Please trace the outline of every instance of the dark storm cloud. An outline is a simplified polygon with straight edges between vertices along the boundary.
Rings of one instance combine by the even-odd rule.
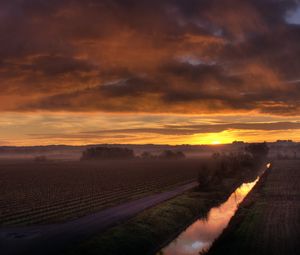
[[[164,1],[128,0],[89,0],[85,1],[73,0],[48,1],[44,0],[2,0],[0,4],[0,88],[3,92],[0,109],[21,111],[32,110],[44,110],[138,112],[196,113],[246,111],[254,110],[265,113],[283,115],[299,114],[300,100],[299,83],[290,82],[299,79],[300,67],[299,54],[300,26],[287,23],[286,18],[300,3],[295,0],[168,0]]]
[[[75,59],[71,57],[70,58],[66,57],[56,56],[42,56],[37,58],[36,58],[31,65],[24,66],[23,68],[33,70],[37,70],[43,73],[43,74],[51,76],[51,75],[66,74],[76,72],[87,72],[91,71],[96,68],[91,63],[79,59]]]

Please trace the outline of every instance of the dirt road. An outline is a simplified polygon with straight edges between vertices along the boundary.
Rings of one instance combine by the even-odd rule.
[[[142,211],[183,193],[184,192],[197,186],[197,182],[193,182],[177,188],[173,190],[158,194],[153,195],[140,199],[122,204],[102,211],[98,213],[81,218],[67,223],[51,225],[20,228],[14,228],[0,229],[0,250],[2,255],[7,255],[30,254],[30,255],[41,254],[58,254],[66,248],[71,246],[76,243],[102,231],[107,228],[120,222],[130,218]]]

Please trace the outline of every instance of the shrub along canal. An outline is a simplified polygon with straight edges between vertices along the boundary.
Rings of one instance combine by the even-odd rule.
[[[230,220],[235,213],[239,205],[259,180],[260,178],[259,176],[255,181],[248,183],[244,183],[233,192],[230,196],[226,202],[217,207],[213,207],[209,212],[206,218],[199,219],[191,225],[183,232],[173,241],[159,252],[157,255],[197,255],[205,252],[209,249],[213,242],[222,232],[227,226]],[[269,162],[269,164],[267,164],[267,168],[271,167]]]

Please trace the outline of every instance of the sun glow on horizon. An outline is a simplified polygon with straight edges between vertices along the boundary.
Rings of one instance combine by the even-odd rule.
[[[194,135],[192,140],[191,143],[192,144],[197,144],[216,145],[227,144],[231,143],[236,140],[238,140],[237,137],[234,132],[228,131],[222,131],[224,132],[214,133],[210,133]]]
[[[235,123],[228,117],[216,117],[208,120],[204,117],[154,115],[130,115],[118,114],[94,115],[81,113],[2,113],[0,117],[0,146],[34,146],[60,144],[69,145],[110,144],[160,144],[179,145],[183,144],[198,145],[217,145],[229,144],[234,141],[255,142],[261,142],[265,141],[270,142],[275,141],[279,138],[283,138],[287,140],[300,141],[300,127],[286,131],[284,128],[285,123],[292,123],[296,125],[298,119],[273,119],[266,122],[266,130],[258,130],[247,128],[247,122],[253,128],[253,121],[245,120],[243,116],[238,117],[244,125],[244,129],[225,127],[218,127],[218,120],[227,123]],[[280,123],[281,130],[277,130],[276,124],[273,130],[269,123]],[[263,128],[262,124],[257,128]]]

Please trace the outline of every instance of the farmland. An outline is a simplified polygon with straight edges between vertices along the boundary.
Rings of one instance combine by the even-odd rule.
[[[195,159],[187,159],[185,160],[165,160],[152,161],[142,160],[81,162],[77,161],[69,162],[49,162],[37,163],[29,160],[19,161],[0,161],[0,169],[1,192],[0,197],[0,222],[1,226],[40,224],[59,222],[77,218],[123,202],[172,188],[195,180],[203,160]]]
[[[97,235],[81,242],[77,245],[68,248],[64,254],[72,255],[83,254],[121,255],[144,254],[155,254],[159,251],[167,244],[173,240],[191,224],[200,218],[206,218],[211,208],[216,207],[225,202],[228,198],[241,184],[255,181],[257,176],[264,168],[260,165],[249,168],[241,166],[227,176],[223,173],[223,178],[218,179],[216,182],[212,181],[206,186],[200,186],[172,199],[142,212],[128,221],[110,228],[105,231],[99,231]],[[220,164],[210,164],[211,167],[219,169]],[[210,168],[211,174],[217,174]]]
[[[214,244],[208,254],[213,255],[223,254],[224,249],[230,254],[243,254],[247,255],[254,254],[271,254],[278,255],[287,254],[291,255],[295,254],[299,254],[300,247],[299,243],[300,229],[300,185],[300,177],[299,160],[283,160],[274,162],[274,166],[266,173],[259,183],[242,204],[227,228],[221,236]]]

